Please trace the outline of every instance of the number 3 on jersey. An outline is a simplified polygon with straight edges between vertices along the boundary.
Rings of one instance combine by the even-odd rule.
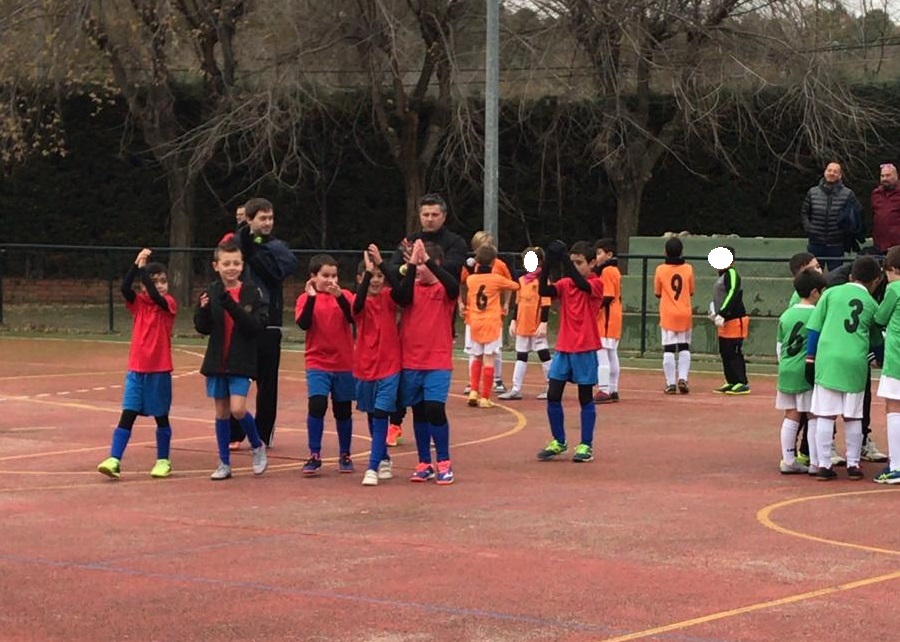
[[[864,305],[862,301],[858,299],[851,299],[848,303],[851,309],[849,318],[844,320],[844,328],[846,332],[851,334],[855,333],[859,326],[860,322],[860,315],[864,309]]]

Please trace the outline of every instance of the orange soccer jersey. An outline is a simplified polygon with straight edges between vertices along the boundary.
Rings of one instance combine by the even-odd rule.
[[[505,262],[497,258],[491,263],[491,273],[500,275],[509,280],[513,280],[508,267]],[[460,285],[468,287],[467,282],[468,277],[475,275],[468,267],[464,266],[461,270],[460,279]],[[466,308],[463,320],[466,325],[469,325],[469,315],[468,296],[466,296]]]
[[[494,272],[485,274],[469,274],[467,281],[468,291],[466,307],[471,340],[480,343],[489,343],[500,338],[503,318],[500,295],[503,290],[518,290],[519,284]]]
[[[691,298],[695,290],[695,284],[692,266],[679,259],[679,263],[665,263],[657,267],[654,278],[654,293],[659,299],[660,327],[667,330],[678,332],[686,331],[692,329],[692,303]]]
[[[516,328],[516,336],[527,337],[532,337],[536,335],[541,319],[541,308],[551,306],[551,299],[547,297],[542,297],[538,294],[539,288],[539,278],[531,278],[527,275],[519,279],[519,289],[516,295],[517,299]]]
[[[623,313],[621,297],[621,273],[616,265],[606,265],[600,274],[600,278],[603,284],[603,298],[613,297],[609,307],[601,306],[598,316],[598,330],[601,338],[620,339],[622,332]]]

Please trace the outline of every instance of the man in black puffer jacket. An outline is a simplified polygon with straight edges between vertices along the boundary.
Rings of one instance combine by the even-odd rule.
[[[818,258],[825,258],[828,270],[833,270],[840,267],[845,250],[851,250],[847,246],[847,241],[858,238],[862,233],[860,225],[862,207],[854,192],[842,183],[842,167],[836,162],[831,162],[826,166],[823,177],[816,186],[811,187],[806,194],[801,209],[801,222],[808,239],[808,251]]]

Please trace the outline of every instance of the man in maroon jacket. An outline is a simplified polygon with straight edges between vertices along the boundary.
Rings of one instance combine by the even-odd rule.
[[[871,195],[871,205],[873,217],[873,243],[883,253],[895,245],[900,245],[900,187],[898,187],[898,171],[895,165],[887,163],[880,166],[880,185],[875,188]]]

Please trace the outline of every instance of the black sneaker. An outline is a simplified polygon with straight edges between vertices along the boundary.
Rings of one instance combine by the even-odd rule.
[[[847,468],[848,478],[852,480],[863,480],[864,476],[861,470],[858,466],[851,466]]]
[[[831,468],[819,467],[816,479],[819,481],[829,481],[837,478],[837,473]]]
[[[306,461],[302,468],[302,473],[307,476],[313,476],[318,474],[322,466],[322,462],[319,455],[311,455]]]
[[[677,389],[675,385],[669,385],[665,388],[664,393],[668,395],[673,395],[677,394]]]

